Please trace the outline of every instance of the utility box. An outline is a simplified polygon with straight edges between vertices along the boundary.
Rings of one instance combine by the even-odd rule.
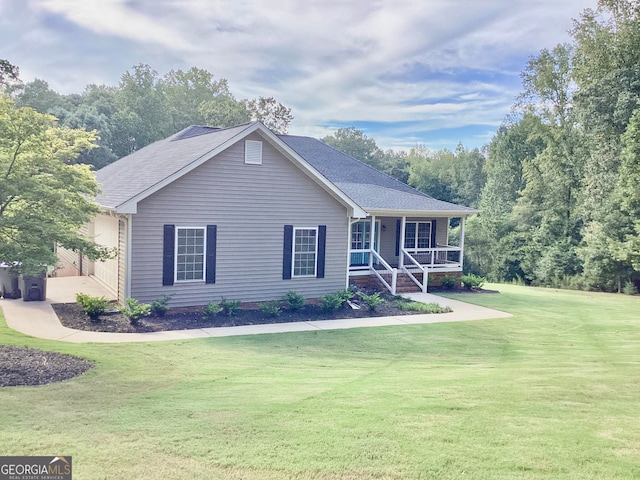
[[[46,297],[46,270],[38,275],[20,276],[19,287],[22,293],[23,301],[44,301]]]
[[[7,298],[16,299],[21,297],[21,292],[19,288],[19,276],[11,270],[10,266],[6,264],[0,264],[0,296]]]

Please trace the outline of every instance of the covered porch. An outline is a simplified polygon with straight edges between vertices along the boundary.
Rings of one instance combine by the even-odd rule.
[[[399,279],[414,285],[416,290],[426,293],[429,282],[429,275],[440,272],[462,272],[463,266],[464,234],[466,215],[447,217],[432,215],[382,215],[372,215],[363,219],[353,218],[350,222],[349,281],[359,280],[366,276],[373,277],[394,295],[398,289]],[[450,224],[452,218],[459,218],[459,228],[457,237],[450,240]]]

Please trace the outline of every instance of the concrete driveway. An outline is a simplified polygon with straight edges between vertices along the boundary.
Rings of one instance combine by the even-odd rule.
[[[63,326],[58,319],[51,306],[52,303],[66,303],[75,302],[76,293],[114,298],[91,277],[63,277],[47,279],[47,300],[39,302],[25,302],[21,299],[0,299],[0,304],[9,327],[24,334],[39,338],[77,343],[93,343],[145,342],[228,336],[358,328],[478,320],[512,317],[508,313],[441,297],[432,294],[418,293],[404,295],[414,300],[429,303],[433,302],[451,307],[454,312],[442,314],[428,314],[336,320],[328,320],[229,327],[221,327],[145,333],[111,333],[74,330]]]

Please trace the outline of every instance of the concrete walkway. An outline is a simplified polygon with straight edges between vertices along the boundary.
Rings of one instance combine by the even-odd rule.
[[[433,302],[450,306],[454,311],[450,313],[363,318],[355,319],[328,320],[229,327],[219,327],[145,333],[112,333],[75,330],[62,326],[50,304],[75,302],[75,293],[81,293],[112,298],[96,281],[89,277],[63,277],[47,279],[47,300],[42,302],[26,302],[22,300],[0,299],[0,306],[9,327],[30,336],[46,339],[77,343],[106,343],[162,341],[214,337],[341,329],[463,321],[512,317],[508,313],[424,293],[407,294],[406,296],[415,300],[427,303]]]

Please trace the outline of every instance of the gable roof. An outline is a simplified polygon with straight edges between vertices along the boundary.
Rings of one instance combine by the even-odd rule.
[[[437,200],[313,138],[274,134],[258,121],[228,128],[218,128],[202,126],[191,126],[165,139],[153,143],[97,171],[96,176],[102,190],[96,199],[102,207],[121,213],[137,213],[137,203],[256,131],[330,193],[349,208],[352,216],[363,217],[368,215],[395,214],[445,215],[454,216],[476,213],[474,209]]]

